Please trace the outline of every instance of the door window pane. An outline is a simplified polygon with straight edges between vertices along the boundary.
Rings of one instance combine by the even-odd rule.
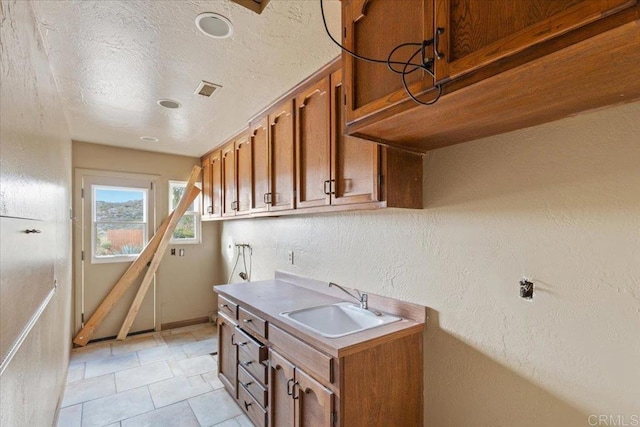
[[[92,186],[93,203],[92,203],[94,223],[93,230],[93,259],[105,259],[117,257],[131,257],[139,255],[147,242],[147,204],[148,190],[135,188],[98,186]]]

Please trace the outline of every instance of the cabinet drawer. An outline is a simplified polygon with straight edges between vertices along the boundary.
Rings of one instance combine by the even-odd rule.
[[[241,351],[246,353],[249,358],[256,360],[259,362],[263,362],[267,357],[267,349],[264,345],[257,341],[246,333],[240,329],[236,329],[236,337],[234,343]]]
[[[243,368],[262,384],[267,384],[267,366],[259,360],[248,353],[244,351],[238,351],[238,362],[239,366]]]
[[[314,377],[322,381],[333,383],[334,381],[333,365],[331,357],[313,348],[307,344],[284,331],[271,324],[269,326],[270,342],[282,351],[287,351],[287,357],[303,367],[305,371],[312,373]]]
[[[245,388],[241,386],[239,390],[238,402],[242,409],[256,426],[261,427],[265,427],[267,423],[267,413],[256,401]]]
[[[226,314],[232,318],[237,320],[238,305],[234,303],[222,296],[218,294],[218,311]]]
[[[241,366],[238,369],[238,381],[251,395],[263,408],[267,405],[267,389],[254,378]]]
[[[239,319],[240,327],[247,330],[251,331],[259,335],[260,337],[267,338],[267,322],[263,319],[255,315],[249,311],[241,307],[239,309]]]

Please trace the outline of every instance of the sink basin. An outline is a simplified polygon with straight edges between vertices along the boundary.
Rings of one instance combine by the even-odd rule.
[[[345,302],[332,304],[317,306],[293,311],[280,313],[280,315],[304,327],[325,337],[332,338],[336,338],[395,322],[402,318],[387,314],[383,314],[378,316],[370,311],[362,309],[356,304]]]

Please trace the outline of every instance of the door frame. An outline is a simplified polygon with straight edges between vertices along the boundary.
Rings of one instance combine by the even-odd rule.
[[[82,190],[85,176],[108,178],[137,179],[143,179],[150,180],[153,184],[155,193],[151,212],[149,212],[149,221],[154,232],[157,228],[157,213],[158,193],[161,176],[155,175],[82,168],[74,168],[72,202],[72,247],[73,295],[72,320],[74,336],[82,327],[82,315],[84,308],[83,290],[84,267],[82,256],[85,229],[83,227],[84,209],[83,205]],[[160,294],[154,274],[153,286],[154,292],[154,330],[159,331],[161,327],[161,303],[158,298]],[[154,236],[150,235],[149,240]]]

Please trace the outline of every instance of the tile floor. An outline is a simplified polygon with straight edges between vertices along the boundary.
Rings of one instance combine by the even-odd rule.
[[[224,389],[217,376],[217,356],[210,356],[211,352],[217,351],[217,335],[215,327],[209,323],[161,332],[147,334],[129,338],[123,342],[117,341],[100,342],[72,350],[66,388],[58,419],[58,427],[93,426],[124,427],[141,426],[166,427],[181,426],[205,426],[228,427],[253,426],[249,420]]]

